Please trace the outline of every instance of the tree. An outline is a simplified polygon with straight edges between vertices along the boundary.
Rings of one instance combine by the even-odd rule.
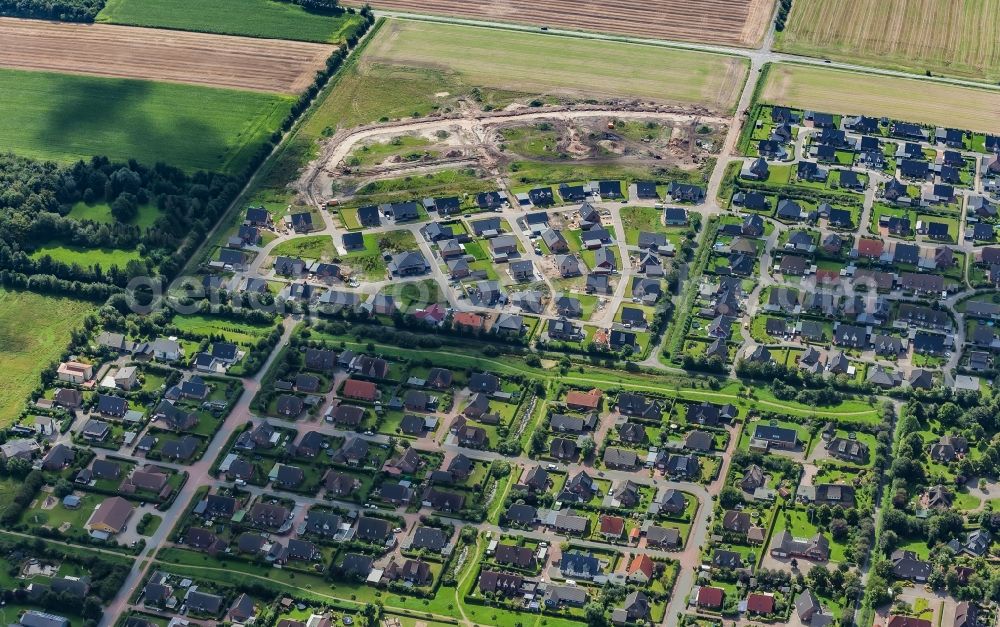
[[[60,479],[54,487],[54,492],[55,496],[62,498],[72,493],[74,489],[74,485],[65,479]]]
[[[583,458],[587,458],[592,454],[596,447],[596,445],[593,439],[589,437],[585,437],[580,444],[581,453]]]
[[[939,407],[937,413],[938,419],[943,427],[949,427],[957,425],[962,417],[963,412],[954,402],[946,402]]]
[[[743,501],[743,497],[739,489],[732,486],[727,485],[720,491],[719,500],[721,507],[725,509],[731,509]]]
[[[138,211],[135,196],[129,193],[122,193],[111,203],[111,212],[113,217],[120,222],[129,222],[137,216]]]
[[[608,623],[604,607],[598,603],[594,602],[590,602],[585,605],[584,610],[587,623],[590,627],[606,627]]]
[[[835,518],[830,524],[830,529],[833,539],[838,542],[842,542],[847,539],[849,532],[849,526],[846,520],[839,518]]]

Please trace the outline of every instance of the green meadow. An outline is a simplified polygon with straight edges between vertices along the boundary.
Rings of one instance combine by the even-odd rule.
[[[162,162],[190,171],[202,170],[233,174],[243,171],[258,147],[279,125],[290,109],[293,99],[289,96],[187,85],[2,69],[0,73],[0,108],[6,113],[0,120],[0,147],[27,157],[67,163],[101,154],[115,160],[135,159],[148,164]]]
[[[362,22],[361,16],[344,12],[336,15],[309,11],[299,5],[284,1],[268,0],[109,0],[97,17],[98,22],[267,38],[296,40],[335,44],[343,42],[355,32]]]
[[[39,382],[39,374],[52,361],[59,358],[69,341],[72,329],[80,325],[83,316],[93,308],[93,304],[68,298],[47,296],[28,292],[12,291],[0,288],[0,353],[4,367],[5,383],[0,389],[0,427],[6,427],[17,417],[27,397]]]

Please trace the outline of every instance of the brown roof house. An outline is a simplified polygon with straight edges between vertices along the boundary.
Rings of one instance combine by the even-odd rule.
[[[86,528],[92,533],[112,535],[119,533],[125,528],[127,522],[133,511],[131,503],[122,497],[109,497],[97,506],[86,524]]]

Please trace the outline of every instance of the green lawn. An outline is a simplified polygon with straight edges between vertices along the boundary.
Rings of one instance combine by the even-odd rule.
[[[331,235],[317,235],[294,238],[281,243],[272,250],[272,254],[318,260],[329,260],[337,254]]]
[[[110,206],[104,202],[88,205],[81,200],[73,205],[67,217],[79,220],[87,220],[103,224],[113,224],[119,221],[112,216]],[[148,204],[138,207],[137,217],[127,223],[144,229],[151,227],[160,216],[159,210],[154,206]]]
[[[157,530],[163,521],[163,517],[155,515],[151,515],[149,521],[146,525],[141,535],[147,536],[152,536]]]
[[[69,342],[71,330],[79,325],[83,316],[94,308],[93,304],[67,298],[46,296],[25,292],[16,292],[0,289],[0,353],[5,372],[5,383],[0,389],[0,426],[7,426],[16,418],[27,396],[39,383],[39,374],[52,361],[58,358]]]
[[[140,259],[141,255],[136,250],[128,250],[104,248],[84,248],[77,246],[58,244],[49,244],[38,247],[30,256],[37,259],[48,256],[56,261],[68,264],[77,264],[83,267],[91,267],[97,264],[106,270],[115,265],[123,270],[129,261]]]
[[[269,333],[274,325],[254,324],[245,321],[233,322],[221,318],[194,314],[196,315],[178,315],[173,318],[172,324],[182,331],[189,333],[206,337],[215,336],[221,336],[228,341],[244,345],[255,344]]]
[[[42,505],[45,498],[44,494],[35,500],[35,506],[26,510],[23,515],[21,521],[26,524],[32,525],[45,526],[56,529],[65,523],[70,524],[77,533],[82,529],[92,514],[95,506],[101,503],[106,497],[96,494],[88,493],[81,496],[81,505],[75,509],[68,509],[60,502],[50,509],[43,509]]]
[[[340,43],[350,36],[361,23],[361,16],[344,13],[333,15],[311,12],[292,2],[265,0],[109,0],[97,17],[98,22],[249,36],[254,37],[311,41],[325,43]]]
[[[408,176],[400,178],[377,180],[366,184],[356,191],[357,200],[365,204],[378,204],[390,202],[411,200],[415,198],[452,196],[491,191],[495,188],[495,184],[481,177],[479,172],[472,168],[444,170],[419,176]],[[426,212],[420,207],[421,218],[426,219]]]
[[[966,491],[960,491],[955,494],[953,504],[955,508],[961,511],[969,511],[979,508],[982,503],[982,499]]]
[[[896,548],[912,551],[916,554],[919,559],[929,559],[930,555],[930,549],[925,540],[916,540],[908,542],[901,542]]]
[[[661,221],[663,210],[647,207],[624,207],[619,211],[625,232],[626,243],[632,246],[637,245],[640,231],[651,232],[665,232],[666,230]]]
[[[436,157],[441,154],[437,151],[430,151],[426,148],[433,143],[427,137],[412,135],[402,135],[385,142],[376,142],[362,145],[351,152],[347,159],[347,164],[352,167],[370,167],[382,163],[391,157],[399,156],[403,161],[413,161],[421,159],[425,155],[430,155]]]
[[[144,163],[164,162],[189,171],[202,170],[230,173],[242,173],[259,146],[277,127],[289,111],[293,98],[289,96],[148,81],[81,76],[3,69],[0,73],[0,108],[6,113],[0,121],[0,143],[5,149],[27,157],[69,163],[101,154],[122,161],[133,158]]]
[[[809,522],[807,512],[801,509],[789,509],[778,513],[773,534],[776,534],[787,528],[794,538],[813,538],[818,531],[817,527]],[[830,542],[830,561],[837,563],[842,562],[846,559],[844,553],[846,548],[844,544],[833,541],[829,534],[825,533],[825,535]],[[789,521],[784,518],[787,514]]]

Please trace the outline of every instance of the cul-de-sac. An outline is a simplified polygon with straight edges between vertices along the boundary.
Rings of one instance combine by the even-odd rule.
[[[27,627],[337,627],[998,627],[1000,606],[1000,6],[995,0],[464,0],[0,0],[0,624]]]

